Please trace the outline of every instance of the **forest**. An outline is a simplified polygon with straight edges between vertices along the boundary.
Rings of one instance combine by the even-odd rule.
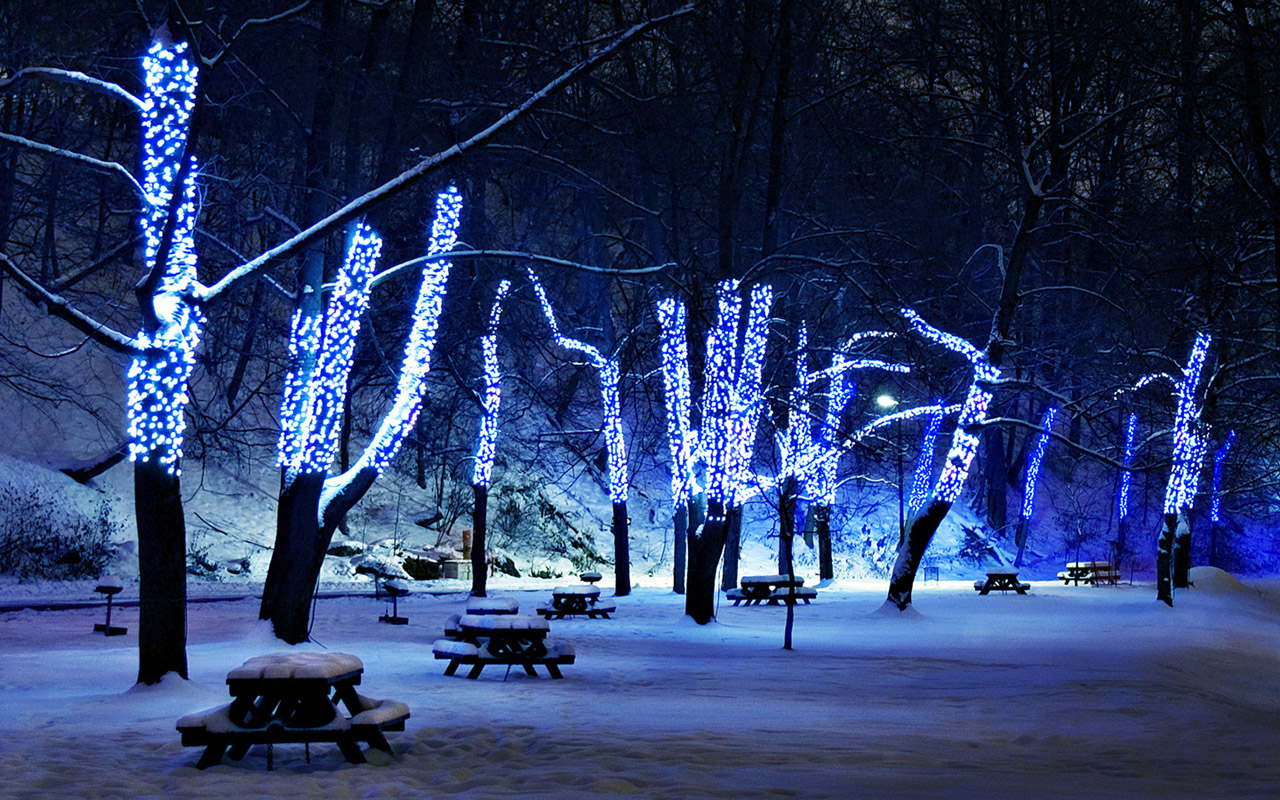
[[[865,479],[904,485],[921,454],[922,418],[945,415],[937,490],[904,521],[888,599],[904,609],[927,541],[953,500],[967,503],[998,536],[1013,540],[1028,515],[1014,507],[1045,448],[1057,483],[1087,487],[1095,537],[1158,574],[1165,598],[1174,538],[1197,532],[1195,560],[1249,572],[1275,570],[1280,322],[1280,8],[1263,0],[699,1],[290,0],[265,2],[12,2],[0,8],[0,383],[7,438],[55,415],[75,430],[43,450],[88,477],[128,457],[134,462],[141,563],[162,582],[142,589],[144,610],[185,596],[181,460],[238,464],[281,456],[279,537],[261,611],[285,641],[302,639],[318,561],[349,510],[385,468],[412,476],[442,514],[482,536],[488,482],[475,450],[481,419],[497,414],[495,486],[516,481],[547,447],[566,453],[610,502],[619,595],[627,593],[627,478],[668,508],[681,480],[707,490],[704,504],[676,497],[675,542],[689,536],[687,613],[705,622],[722,547],[733,548],[738,474],[765,475],[786,538],[799,501],[824,523]],[[182,615],[156,613],[143,639],[143,680],[186,668],[163,643],[182,633]],[[157,122],[143,59],[148,54],[185,92]],[[684,425],[711,435],[692,464],[669,429],[683,364]],[[1130,541],[1113,500],[1132,475],[1143,488]],[[886,420],[879,396],[925,413]],[[316,413],[288,411],[298,392],[312,395]],[[485,375],[504,378],[500,415]],[[826,480],[832,500],[807,490]]]

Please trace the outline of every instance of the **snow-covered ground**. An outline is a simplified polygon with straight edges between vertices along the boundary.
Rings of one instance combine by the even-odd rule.
[[[301,744],[276,747],[274,772],[266,772],[265,750],[202,772],[194,768],[199,750],[182,748],[173,724],[181,715],[227,702],[224,674],[249,657],[283,649],[257,625],[254,599],[192,604],[189,610],[191,681],[131,689],[136,669],[136,609],[125,608],[113,621],[130,627],[129,635],[110,639],[90,633],[101,609],[0,613],[0,797],[157,798],[477,797],[584,798],[625,794],[669,798],[818,797],[1153,798],[1280,797],[1280,581],[1241,583],[1216,570],[1197,569],[1195,590],[1179,593],[1173,610],[1156,603],[1151,585],[1090,588],[1036,582],[1030,595],[979,597],[968,582],[946,581],[917,588],[918,616],[880,615],[884,582],[845,582],[823,590],[814,605],[796,610],[795,650],[781,650],[784,609],[720,607],[718,622],[699,628],[682,615],[682,598],[654,587],[617,600],[617,619],[553,621],[552,637],[574,642],[579,656],[560,682],[489,668],[479,681],[445,677],[430,651],[448,616],[461,610],[465,595],[416,593],[399,604],[409,626],[376,625],[383,603],[363,596],[320,600],[313,635],[324,648],[358,655],[365,663],[363,694],[406,701],[413,711],[405,732],[390,734],[395,753],[390,763],[349,766],[332,745],[315,746],[308,766]],[[499,589],[528,611],[547,598],[546,588],[507,580]],[[77,584],[49,584],[3,594],[82,593]]]

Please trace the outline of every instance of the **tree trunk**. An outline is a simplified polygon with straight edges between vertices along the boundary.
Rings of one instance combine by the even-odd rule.
[[[184,679],[188,677],[186,650],[186,547],[185,524],[178,477],[152,457],[135,463],[135,499],[138,530],[139,586],[140,597],[139,620],[139,664],[138,683],[157,684],[166,673],[174,672]]]
[[[673,574],[673,591],[677,594],[685,593],[686,549],[688,530],[688,505],[686,504],[675,510],[673,518],[674,535],[673,556],[674,561]]]
[[[1164,514],[1164,523],[1158,542],[1156,566],[1157,578],[1158,599],[1170,606],[1173,606],[1172,583],[1172,552],[1175,540],[1180,523],[1181,515],[1175,514]]]
[[[1028,519],[1019,519],[1015,532],[1015,543],[1018,549],[1014,565],[1017,569],[1021,567],[1027,539],[1029,524]]]
[[[1189,588],[1191,584],[1189,580],[1189,571],[1191,567],[1191,529],[1186,519],[1182,517],[1174,540],[1172,588]]]
[[[737,586],[741,539],[741,526],[742,510],[740,506],[733,506],[728,509],[727,514],[724,550],[724,564],[721,580],[721,589],[726,591]]]
[[[1127,545],[1127,537],[1129,525],[1128,517],[1118,520],[1117,537],[1114,546],[1114,550],[1113,557],[1114,565],[1118,570],[1124,558]]]
[[[794,539],[797,483],[793,476],[788,476],[783,482],[780,496],[779,509],[780,518],[779,523],[780,540],[779,551],[779,574],[787,576],[788,580],[794,582],[793,544]],[[791,595],[785,603],[787,611],[784,633],[784,649],[791,650],[795,607],[794,586],[789,586],[788,591]]]
[[[911,605],[914,579],[924,553],[939,525],[950,509],[951,503],[941,500],[934,500],[923,513],[911,519],[908,526],[909,532],[900,547],[891,577],[887,601],[894,604],[899,610],[904,611]]]
[[[472,577],[471,597],[486,597],[487,572],[486,543],[487,511],[487,486],[473,485],[474,500],[471,553]]]
[[[626,501],[613,503],[613,512],[612,529],[614,540],[615,562],[615,596],[620,597],[629,595],[631,587],[629,557],[629,524]]]
[[[823,504],[813,506],[819,559],[819,577],[821,581],[832,580],[834,576],[832,545],[830,533],[830,506]]]
[[[310,472],[298,476],[280,495],[276,539],[260,606],[260,619],[271,620],[276,637],[292,645],[309,639],[309,610],[316,588],[319,568],[332,535],[323,532],[316,516],[325,477],[324,473]]]
[[[1221,540],[1222,532],[1220,523],[1215,522],[1211,524],[1210,533],[1210,540],[1207,558],[1210,566],[1218,567],[1220,564],[1220,558],[1218,552]]]
[[[710,501],[706,520],[699,534],[690,537],[688,553],[688,575],[686,599],[686,614],[699,624],[706,624],[714,618],[716,585],[715,574],[724,546],[728,527],[723,504],[717,501]]]
[[[983,460],[985,468],[987,509],[986,514],[987,523],[994,530],[1002,532],[1008,521],[1006,489],[1008,470],[1003,434],[999,428],[993,427],[982,432]]]

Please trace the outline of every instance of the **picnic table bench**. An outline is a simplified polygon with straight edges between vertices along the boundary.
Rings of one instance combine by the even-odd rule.
[[[538,614],[549,619],[563,619],[570,616],[586,616],[593,619],[597,617],[609,619],[609,614],[616,612],[616,606],[599,603],[600,589],[593,584],[554,587],[550,604],[541,604],[537,610]]]
[[[252,658],[226,676],[232,700],[231,704],[181,718],[176,724],[183,746],[202,746],[206,748],[197,765],[200,770],[219,763],[224,754],[240,760],[253,745],[268,744],[268,770],[273,766],[273,745],[284,743],[302,743],[308,746],[314,742],[334,742],[350,763],[364,763],[366,759],[358,746],[361,741],[386,752],[392,750],[383,732],[404,730],[404,721],[410,717],[408,706],[396,700],[374,700],[356,692],[364,666],[356,656],[340,653],[293,653]],[[346,707],[349,717],[337,709],[338,702]]]
[[[461,665],[472,666],[466,678],[477,679],[486,665],[521,666],[528,675],[536,676],[535,664],[544,666],[553,679],[561,679],[560,665],[575,663],[575,654],[572,645],[567,643],[549,643],[546,639],[549,632],[549,622],[544,618],[507,614],[467,615],[461,617],[458,624],[459,636],[453,639],[439,639],[433,645],[433,654],[436,659],[449,661],[444,674],[452,677]]]
[[[1085,583],[1097,586],[1104,583],[1112,585],[1116,584],[1120,577],[1120,571],[1109,561],[1086,561],[1084,562],[1070,562],[1066,564],[1066,569],[1057,575],[1058,579],[1063,581],[1065,585]]]
[[[797,577],[793,580],[784,575],[769,575],[746,576],[741,579],[741,588],[729,589],[725,595],[736,606],[743,603],[748,606],[755,605],[776,605],[783,603],[790,605],[801,602],[807,605],[816,598],[817,590],[810,587],[803,587],[804,579]]]
[[[1017,569],[994,568],[987,570],[987,579],[974,582],[974,588],[983,596],[988,595],[992,590],[1004,592],[1012,590],[1021,595],[1026,594],[1030,587],[1030,583],[1020,583],[1017,578]]]

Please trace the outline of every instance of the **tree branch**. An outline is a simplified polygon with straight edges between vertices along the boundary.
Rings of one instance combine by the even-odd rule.
[[[692,12],[692,5],[686,5],[672,13],[637,23],[587,58],[560,74],[490,125],[468,138],[442,151],[422,159],[414,166],[335,211],[300,233],[235,269],[212,286],[199,286],[196,291],[198,300],[207,302],[242,285],[268,264],[290,255],[393,196],[437,167],[478,146],[522,116],[558,89],[599,64],[625,43],[657,25]]]
[[[74,308],[68,300],[51,292],[38,282],[27,275],[4,253],[0,253],[0,269],[9,274],[28,296],[35,301],[45,304],[48,313],[67,322],[93,340],[113,351],[128,355],[136,355],[144,350],[138,341],[106,326]]]
[[[8,142],[14,145],[82,164],[95,171],[111,175],[117,175],[126,179],[131,185],[139,196],[146,200],[145,190],[125,167],[117,163],[100,160],[95,158],[4,132],[0,132],[0,142]]]

